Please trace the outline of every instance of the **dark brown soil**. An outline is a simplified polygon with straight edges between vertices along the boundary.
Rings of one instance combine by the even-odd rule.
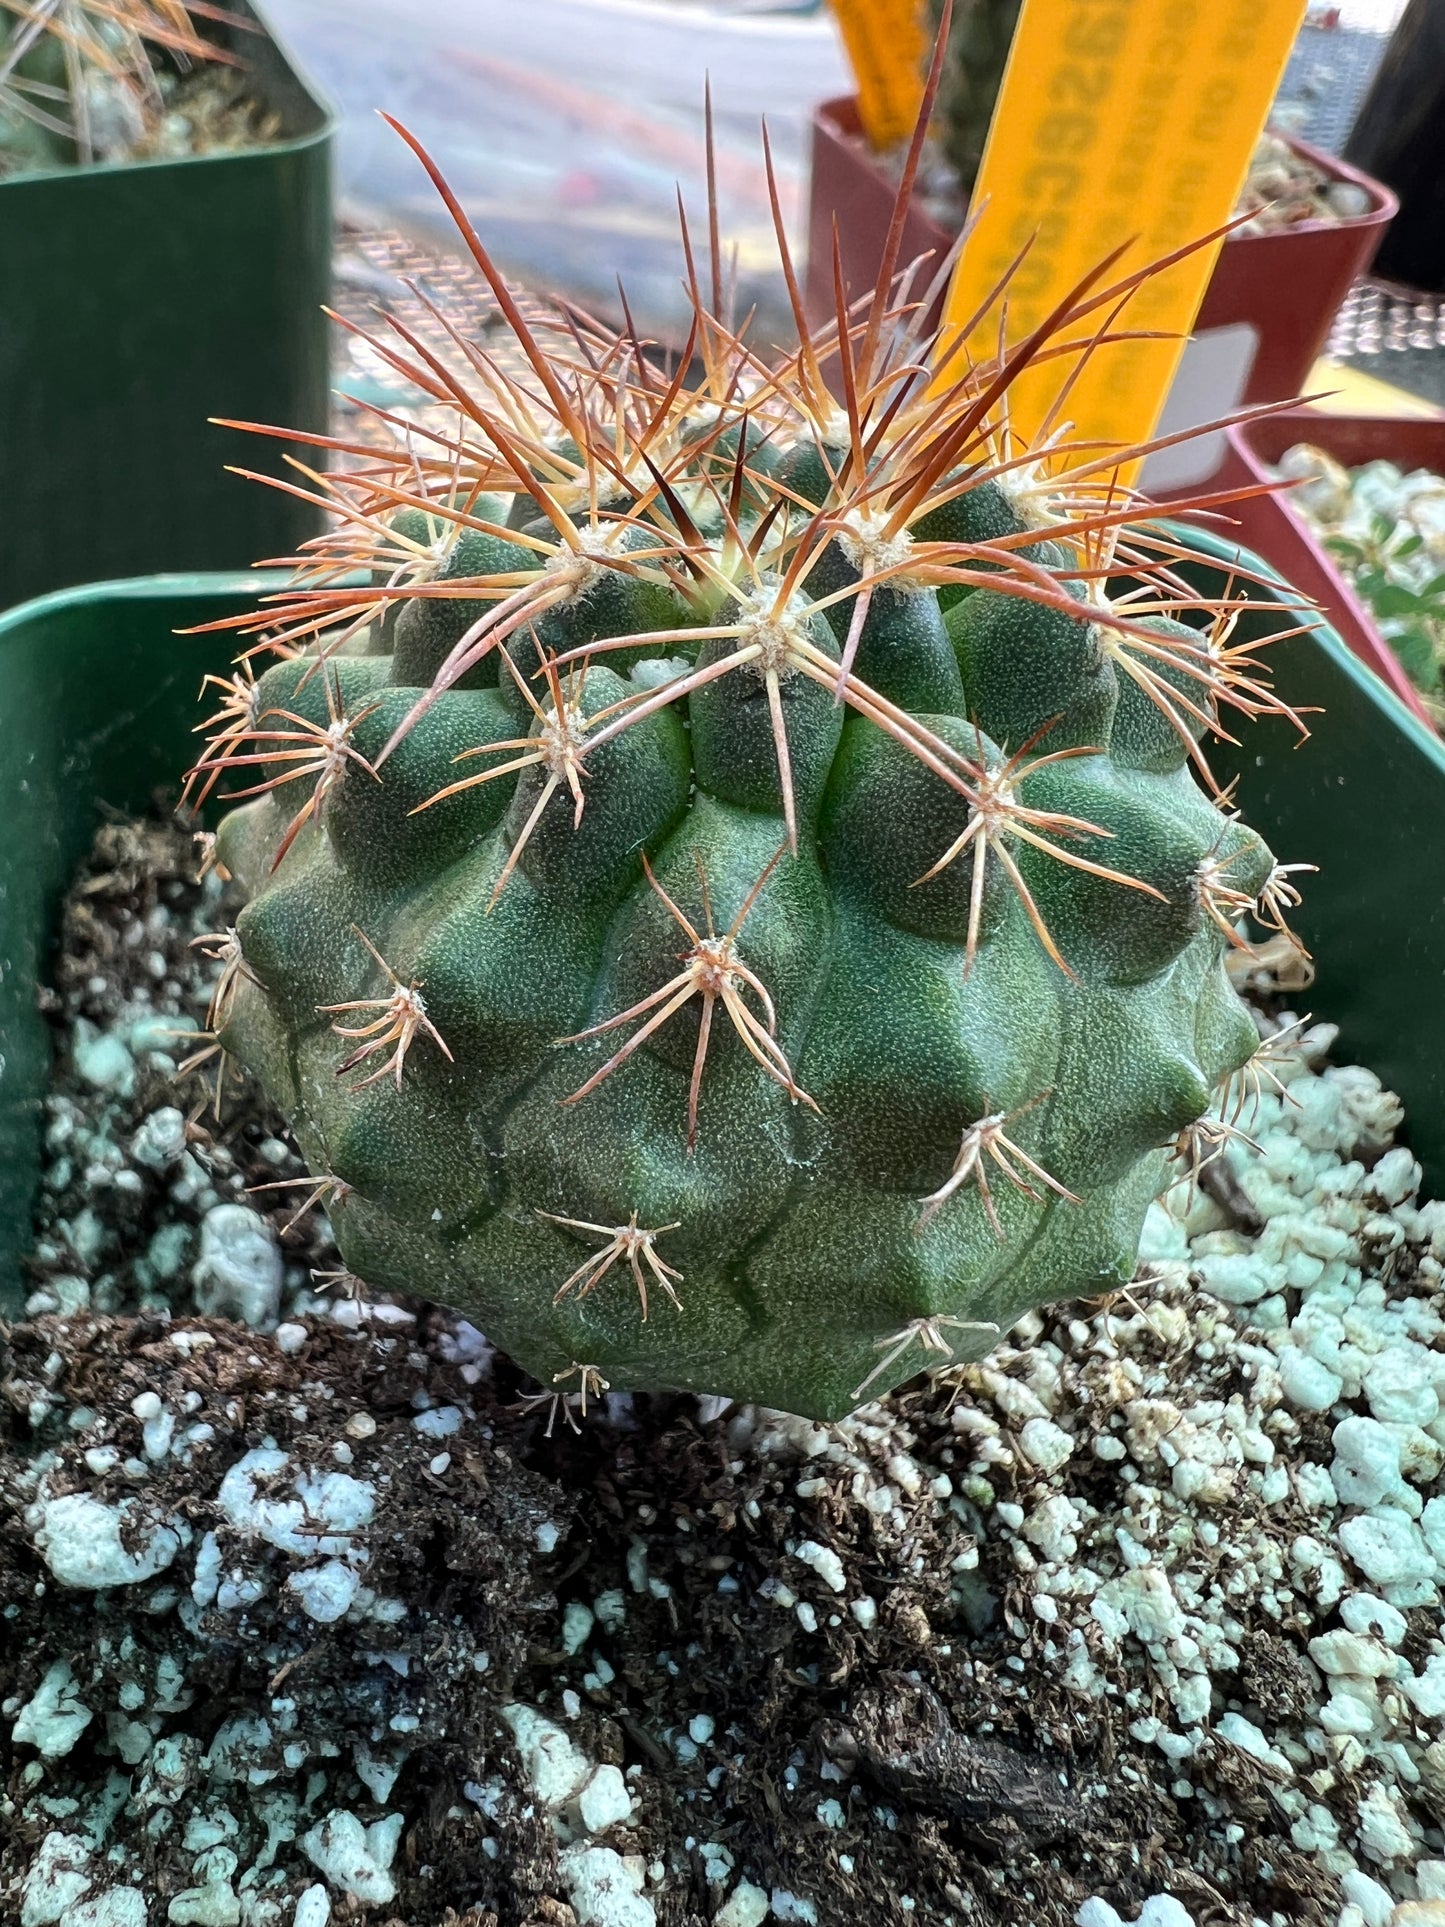
[[[939,1377],[834,1433],[749,1412],[703,1420],[696,1400],[609,1400],[577,1432],[451,1314],[414,1302],[350,1330],[317,1306],[294,1352],[243,1326],[187,1315],[184,1273],[162,1286],[135,1268],[159,1228],[200,1214],[150,1179],[106,1212],[104,1247],[88,1268],[93,1307],[0,1329],[0,1834],[0,1921],[19,1921],[21,1884],[47,1831],[72,1828],[110,1781],[116,1812],[98,1882],[139,1886],[157,1927],[196,1880],[191,1824],[224,1809],[239,1880],[263,1853],[269,1800],[291,1798],[291,1837],[337,1806],[371,1821],[383,1810],[353,1768],[358,1743],[402,1762],[385,1807],[404,1816],[392,1901],[370,1917],[414,1927],[563,1927],[576,1920],[559,1873],[557,1832],[526,1783],[499,1709],[517,1701],[544,1710],[591,1758],[626,1771],[635,1811],[605,1842],[649,1869],[645,1891],[663,1927],[710,1922],[739,1878],[807,1900],[817,1923],[1067,1927],[1085,1897],[1104,1894],[1131,1918],[1147,1895],[1171,1891],[1203,1927],[1334,1926],[1339,1887],[1283,1836],[1259,1762],[1232,1748],[1194,1766],[1189,1798],[1170,1790],[1178,1771],[1128,1732],[1140,1711],[1066,1688],[1015,1553],[953,1489],[969,1461],[957,1382]],[[142,984],[158,1013],[199,1016],[207,967],[188,943],[219,906],[192,882],[189,844],[168,828],[111,824],[70,901],[51,1005],[60,1051],[56,1095],[124,1143],[154,1107],[174,1100],[163,1068],[146,1064],[129,1099],[85,1089],[69,1049],[77,1015],[103,1026]],[[295,1561],[240,1534],[217,1499],[222,1477],[245,1453],[272,1446],[300,1465],[374,1483],[365,1583],[400,1616],[318,1624],[283,1583]],[[130,1509],[127,1531],[180,1520],[191,1536],[171,1573],[100,1594],[57,1586],[33,1544],[37,1475],[50,1499],[75,1490]],[[220,1125],[192,1117],[192,1149],[218,1198],[299,1170],[262,1153],[285,1133],[252,1090],[232,1086]],[[93,1718],[70,1752],[42,1765],[8,1730],[57,1657],[67,1659]],[[1274,1628],[1246,1643],[1244,1691],[1261,1708],[1299,1714],[1310,1686],[1297,1644]],[[189,1697],[153,1717],[154,1735],[179,1739],[179,1784],[159,1785],[154,1760],[125,1764],[123,1707],[157,1704],[162,1661],[182,1671]],[[37,1285],[78,1268],[61,1228],[85,1207],[90,1180],[78,1166],[45,1193],[37,1226]],[[260,1587],[240,1609],[195,1604],[188,1589],[204,1534]],[[318,1875],[288,1835],[253,1887],[280,1902],[278,1921]],[[133,1401],[151,1392],[194,1442],[149,1459]],[[319,1212],[288,1237],[293,1295],[328,1251]],[[208,1751],[228,1721],[269,1720],[230,1780]],[[563,1648],[564,1608],[609,1602],[580,1651]],[[417,1429],[419,1410],[455,1407],[471,1416],[441,1441]],[[1119,1466],[1079,1461],[1079,1488],[1105,1501]],[[1149,1676],[1101,1647],[1094,1664],[1126,1688]],[[1028,1501],[1010,1464],[992,1470],[995,1499]],[[841,1561],[842,1593],[820,1578],[818,1548]],[[279,1228],[291,1210],[271,1192],[258,1198]],[[1228,1844],[1218,1813],[1243,1824],[1243,1841]]]
[[[652,1405],[621,1430],[602,1422],[552,1437],[503,1390],[480,1402],[437,1353],[443,1317],[424,1313],[413,1344],[315,1328],[298,1358],[221,1321],[47,1317],[12,1330],[0,1397],[0,1608],[7,1626],[0,1695],[28,1698],[56,1653],[94,1667],[88,1701],[112,1705],[123,1681],[179,1649],[198,1703],[173,1723],[203,1754],[223,1719],[264,1710],[283,1689],[298,1704],[294,1740],[365,1739],[399,1712],[418,1721],[393,1801],[407,1813],[394,1918],[416,1927],[477,1904],[504,1924],[557,1919],[556,1840],[524,1796],[496,1711],[516,1699],[554,1710],[565,1684],[583,1701],[568,1730],[595,1760],[638,1765],[639,1821],[627,1838],[670,1871],[658,1918],[676,1927],[712,1916],[699,1841],[719,1841],[757,1884],[811,1897],[821,1922],[973,1920],[1010,1927],[1063,1927],[1090,1892],[1136,1901],[1163,1888],[1201,1906],[1200,1923],[1248,1922],[1201,1817],[1156,1784],[1157,1763],[1071,1696],[1024,1683],[1009,1663],[1030,1658],[1011,1574],[986,1549],[968,1606],[952,1592],[950,1562],[974,1542],[961,1520],[927,1520],[900,1546],[830,1480],[807,1502],[796,1498],[799,1466],[731,1459],[726,1423]],[[215,1440],[144,1484],[146,1506],[201,1533],[217,1523],[213,1494],[227,1465],[268,1439],[307,1464],[325,1465],[357,1413],[376,1419],[376,1434],[353,1447],[352,1474],[386,1476],[367,1582],[407,1603],[407,1619],[368,1638],[351,1626],[321,1627],[272,1596],[242,1616],[209,1612],[188,1638],[169,1612],[127,1620],[138,1654],[97,1645],[95,1598],[56,1590],[24,1540],[17,1476],[40,1441],[60,1450],[59,1493],[72,1486],[64,1470],[98,1437],[138,1455],[141,1429],[129,1406],[145,1390],[215,1428]],[[588,1689],[557,1639],[562,1605],[621,1592],[627,1619],[604,1638],[615,1679]],[[878,1624],[865,1634],[789,1550],[803,1535],[834,1551],[881,1602]],[[421,1389],[439,1401],[475,1401],[478,1419],[442,1477],[427,1470],[435,1448],[410,1425]],[[170,1833],[153,1840],[139,1824],[121,1834],[158,1903],[194,1883]],[[1275,1838],[1267,1851],[1276,1896],[1300,1923],[1335,1919],[1305,1902],[1320,1876]],[[937,1390],[908,1402],[922,1464],[951,1450]],[[74,1441],[28,1417],[38,1400],[99,1415]],[[497,1774],[513,1789],[489,1824],[460,1790]],[[770,1580],[813,1602],[819,1630],[811,1635],[763,1592]],[[1268,1825],[1268,1805],[1244,1760],[1231,1789],[1237,1810]],[[0,1856],[0,1886],[26,1867],[36,1824],[21,1823]],[[717,1735],[684,1767],[668,1742],[704,1713]],[[130,1489],[122,1473],[99,1481],[78,1467],[73,1486],[117,1502]],[[646,1591],[629,1581],[629,1550],[646,1546]],[[326,1803],[354,1804],[359,1785],[345,1770]],[[410,1659],[407,1678],[374,1663],[378,1649]],[[841,1830],[816,1818],[828,1798],[846,1803]],[[536,1534],[549,1521],[561,1531],[553,1554],[539,1556]],[[173,1343],[178,1330],[214,1340],[187,1355]],[[111,1765],[96,1748],[88,1768],[98,1785]],[[478,1853],[488,1831],[501,1849],[494,1863]],[[989,1625],[972,1632],[987,1592]]]

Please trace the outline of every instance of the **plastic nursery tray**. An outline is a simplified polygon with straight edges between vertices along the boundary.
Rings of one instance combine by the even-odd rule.
[[[0,615],[0,714],[24,721],[0,740],[0,950],[0,1313],[21,1303],[50,1059],[47,1028],[36,1007],[35,986],[48,970],[58,906],[104,809],[138,812],[192,760],[198,679],[228,663],[232,645],[226,636],[176,636],[176,630],[252,606],[257,592],[277,580],[253,575],[156,577],[63,591]],[[1271,651],[1279,691],[1294,706],[1311,710],[1311,738],[1300,746],[1291,725],[1273,720],[1245,727],[1239,752],[1222,745],[1216,759],[1222,777],[1239,774],[1241,809],[1285,861],[1315,862],[1297,923],[1319,966],[1308,1007],[1341,1026],[1343,1053],[1372,1067],[1406,1102],[1408,1140],[1437,1193],[1445,1189],[1445,843],[1436,830],[1445,813],[1445,747],[1351,655],[1332,628],[1293,636]],[[1189,539],[1204,559],[1189,569],[1206,592],[1220,589],[1232,562],[1258,571],[1258,558],[1215,536],[1190,529]],[[1277,628],[1280,611],[1269,589],[1250,585],[1262,608],[1241,618],[1245,634]]]
[[[1221,248],[1195,324],[1196,333],[1246,323],[1258,339],[1239,402],[1283,399],[1300,393],[1329,333],[1335,315],[1354,281],[1365,272],[1398,205],[1390,190],[1332,156],[1292,139],[1289,145],[1331,177],[1361,185],[1371,197],[1371,211],[1350,221],[1307,222],[1276,234],[1230,236]],[[818,326],[835,315],[832,267],[835,219],[845,284],[854,296],[872,287],[879,269],[895,195],[895,181],[865,141],[854,96],[825,100],[814,112],[809,220],[809,270],[805,293],[809,319]],[[900,265],[928,252],[939,263],[956,236],[926,212],[916,195],[905,224]]]
[[[38,171],[0,180],[0,607],[72,583],[166,568],[216,569],[290,552],[319,522],[305,504],[224,473],[228,461],[278,473],[281,447],[210,426],[211,416],[288,423],[301,430],[324,431],[329,408],[328,326],[321,309],[329,294],[332,116],[268,33],[237,30],[233,37],[256,93],[283,117],[285,138],[266,146],[170,161]]]
[[[1211,480],[1211,487],[1227,488],[1269,478],[1283,453],[1299,442],[1310,442],[1350,468],[1382,458],[1408,469],[1423,467],[1445,476],[1445,417],[1355,417],[1302,408],[1270,416],[1229,431],[1224,465]],[[1380,635],[1369,612],[1321,544],[1315,532],[1284,490],[1234,503],[1227,512],[1238,525],[1239,539],[1268,560],[1301,594],[1314,602],[1355,655],[1379,674],[1427,726],[1433,727],[1418,695],[1394,653]]]

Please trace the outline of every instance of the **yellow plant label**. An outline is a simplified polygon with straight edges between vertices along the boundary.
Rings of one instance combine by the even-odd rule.
[[[907,140],[913,132],[923,94],[928,47],[924,0],[832,0],[832,6],[858,90],[859,117],[872,147],[884,150]]]
[[[968,336],[975,357],[989,356],[1024,339],[1092,268],[1121,243],[1132,244],[1106,281],[1162,258],[1229,220],[1304,11],[1306,0],[1025,0],[973,199],[978,221],[958,261],[944,319],[961,328],[987,306]],[[1144,282],[1113,322],[1116,329],[1162,332],[1167,338],[1110,343],[1086,358],[1054,358],[1022,372],[1010,396],[1010,423],[1016,435],[1028,442],[1062,416],[1080,438],[1132,446],[1152,435],[1219,250],[1217,241]],[[1076,340],[1106,320],[1098,315],[1072,332]],[[1007,275],[1007,299],[986,304]]]

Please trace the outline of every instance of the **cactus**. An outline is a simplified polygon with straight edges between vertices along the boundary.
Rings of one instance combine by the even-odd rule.
[[[166,59],[183,67],[193,61],[231,61],[224,49],[198,31],[192,14],[236,22],[213,6],[188,8],[181,0],[0,0],[0,171],[78,161],[82,164],[126,158],[143,148],[156,131],[166,107],[159,66]]]
[[[936,124],[942,146],[957,175],[964,203],[972,195],[1023,0],[955,0],[947,27],[946,50],[936,107]],[[943,25],[944,0],[929,0],[935,30]]]
[[[512,330],[516,365],[438,328],[429,345],[401,318],[373,344],[420,392],[389,456],[358,442],[345,469],[289,484],[330,509],[336,528],[299,559],[298,581],[237,622],[249,651],[218,697],[187,800],[234,796],[214,851],[248,898],[232,932],[221,933],[213,1045],[247,1065],[292,1120],[351,1275],[464,1309],[558,1401],[615,1389],[694,1389],[834,1417],[927,1367],[980,1357],[1028,1307],[1126,1285],[1167,1162],[1258,1042],[1224,967],[1246,912],[1275,925],[1294,896],[1286,872],[1212,793],[1201,743],[1222,707],[1273,708],[1253,646],[1231,639],[1235,598],[1191,599],[1170,536],[1150,527],[1096,451],[1033,458],[1010,442],[1000,398],[1037,343],[929,398],[912,383],[923,323],[895,311],[892,261],[869,306],[767,363],[729,323],[714,218],[710,291],[692,274],[697,387],[655,365],[632,333],[520,307],[451,197],[447,198]],[[1122,288],[1095,275],[1057,324],[1099,347]]]

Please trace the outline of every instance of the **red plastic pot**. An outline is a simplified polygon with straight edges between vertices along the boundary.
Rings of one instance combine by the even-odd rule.
[[[835,222],[844,282],[852,299],[872,288],[877,281],[897,186],[866,142],[854,95],[824,101],[814,112],[812,122],[808,263],[804,297],[810,323],[821,326],[837,315],[832,266]],[[907,217],[899,260],[902,266],[928,252],[939,262],[956,237],[923,209],[915,196]]]
[[[1259,338],[1238,399],[1244,403],[1284,399],[1300,394],[1349,287],[1368,267],[1398,204],[1388,189],[1359,171],[1301,142],[1289,144],[1331,177],[1360,185],[1371,195],[1372,210],[1359,218],[1331,223],[1308,222],[1275,234],[1230,237],[1221,249],[1195,325],[1195,334],[1245,323]],[[865,140],[853,96],[822,102],[813,115],[807,304],[810,320],[819,325],[835,315],[832,269],[833,231],[836,224],[845,283],[854,297],[872,287],[878,276],[896,185]],[[930,251],[940,261],[955,237],[915,200],[905,225],[900,265]]]
[[[1259,553],[1303,596],[1311,599],[1353,652],[1394,690],[1424,722],[1434,725],[1398,659],[1376,629],[1370,613],[1343,576],[1285,490],[1234,503],[1229,510],[1242,545]],[[1310,442],[1350,468],[1383,458],[1408,469],[1423,467],[1445,476],[1445,418],[1363,417],[1328,414],[1312,409],[1294,409],[1229,430],[1225,462],[1211,485],[1226,488],[1269,478],[1282,454],[1299,442]]]
[[[1241,323],[1250,325],[1260,337],[1241,399],[1244,404],[1282,399],[1303,393],[1312,367],[1324,348],[1337,312],[1354,282],[1367,272],[1399,204],[1388,188],[1335,157],[1293,139],[1290,148],[1332,178],[1360,186],[1374,203],[1365,215],[1335,222],[1309,221],[1275,233],[1232,236],[1222,245],[1194,325],[1194,334]]]

